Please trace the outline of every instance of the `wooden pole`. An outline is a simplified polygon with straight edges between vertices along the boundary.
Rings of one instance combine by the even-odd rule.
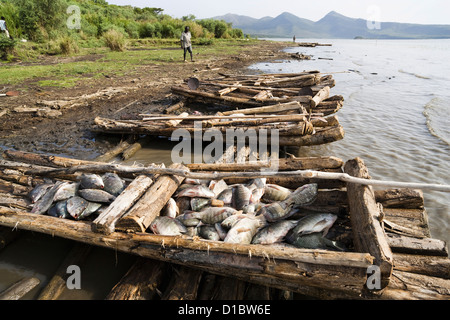
[[[17,282],[13,285],[7,289],[0,293],[0,300],[19,300],[32,290],[37,286],[40,284],[40,280],[38,278],[32,277],[28,277],[30,278],[25,278]]]

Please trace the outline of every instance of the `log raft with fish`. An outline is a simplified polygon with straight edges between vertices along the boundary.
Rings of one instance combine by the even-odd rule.
[[[197,84],[194,88],[188,78],[186,85],[172,86],[172,92],[186,100],[181,114],[142,114],[132,119],[112,119],[97,117],[94,121],[92,131],[110,134],[123,134],[171,137],[175,130],[182,129],[191,134],[195,132],[217,131],[225,137],[227,130],[233,129],[256,133],[277,130],[280,137],[279,146],[306,146],[326,144],[343,139],[345,132],[335,114],[342,108],[344,99],[341,95],[331,95],[331,89],[336,85],[332,75],[322,74],[317,70],[293,74],[233,75],[225,75],[216,79],[195,80]],[[197,109],[206,110],[201,113]]]
[[[416,190],[387,190],[374,192],[371,187],[317,179],[291,179],[283,181],[276,177],[266,177],[265,187],[271,188],[265,198],[263,192],[257,192],[265,183],[256,179],[227,179],[222,183],[181,178],[159,174],[148,176],[116,173],[127,183],[103,213],[93,213],[82,220],[57,218],[46,214],[30,213],[34,205],[27,195],[38,185],[58,181],[71,183],[78,181],[90,165],[97,169],[96,163],[63,158],[25,153],[8,150],[0,162],[0,226],[34,231],[133,254],[198,270],[193,276],[192,290],[198,290],[198,281],[202,273],[230,277],[238,281],[295,292],[324,299],[449,299],[448,251],[444,242],[431,238],[423,205],[423,194]],[[364,162],[358,158],[345,163],[338,158],[291,158],[297,168],[345,171],[353,175],[368,178]],[[140,215],[138,220],[144,223],[137,228],[129,226],[123,230],[116,230],[123,218],[135,207],[145,208],[145,201],[152,198],[147,192],[163,178],[173,182],[160,184],[159,194],[165,194],[167,201],[154,201],[148,215]],[[369,290],[366,285],[370,266],[379,266],[381,290]],[[150,226],[159,221],[162,212],[176,217],[165,216],[162,226],[153,230],[175,230],[175,236],[155,234]],[[305,185],[317,185],[317,193],[311,197],[305,193]],[[234,188],[230,195],[240,197],[234,200],[218,196],[230,187]],[[179,218],[184,214],[190,214],[190,226],[183,224],[186,220]],[[99,219],[107,210],[113,216],[112,220]],[[189,195],[190,200],[201,196],[205,201],[179,201]],[[63,167],[63,171],[47,175],[52,169]],[[123,195],[128,191],[133,194],[128,203]],[[189,166],[191,171],[200,170],[201,164]],[[137,182],[144,180],[141,191],[135,189]],[[262,206],[280,208],[267,213]],[[106,228],[97,227],[100,221],[108,221]],[[89,174],[97,174],[101,177],[107,173],[94,170]],[[172,200],[176,201],[179,211],[174,213]],[[94,187],[96,180],[91,179],[87,187]],[[76,165],[83,164],[84,169],[78,173]],[[204,239],[200,236],[213,235],[213,240]],[[160,275],[161,271],[156,265],[153,271]],[[201,228],[201,233],[192,231],[194,227]],[[405,289],[402,281],[412,284]],[[194,203],[198,211],[191,210]],[[5,194],[11,196],[7,202]]]

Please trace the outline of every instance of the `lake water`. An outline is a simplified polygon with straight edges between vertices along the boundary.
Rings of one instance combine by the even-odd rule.
[[[312,55],[312,60],[294,61],[286,61],[278,63],[259,63],[250,68],[269,73],[291,73],[306,70],[318,70],[324,73],[332,73],[337,85],[330,92],[345,96],[344,108],[337,113],[346,134],[343,140],[327,145],[303,148],[300,152],[302,156],[329,155],[337,156],[345,160],[361,157],[365,160],[372,178],[377,179],[426,183],[450,184],[450,92],[447,88],[450,84],[450,66],[448,62],[450,55],[450,40],[321,40],[322,43],[332,43],[331,47],[323,46],[308,48],[295,46],[287,49],[288,52]],[[424,191],[425,201],[433,237],[450,242],[450,194],[436,191]]]

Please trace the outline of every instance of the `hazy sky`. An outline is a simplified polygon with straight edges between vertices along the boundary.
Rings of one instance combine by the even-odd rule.
[[[367,19],[372,21],[395,22],[403,22],[427,24],[450,24],[450,1],[446,0],[342,0],[317,0],[313,1],[295,0],[223,0],[219,1],[205,0],[121,0],[107,0],[109,4],[130,5],[140,7],[156,7],[164,9],[164,13],[177,18],[191,14],[199,18],[207,18],[232,13],[258,18],[269,16],[274,17],[286,11],[301,17],[315,21],[319,20],[330,11],[333,10],[349,17]]]

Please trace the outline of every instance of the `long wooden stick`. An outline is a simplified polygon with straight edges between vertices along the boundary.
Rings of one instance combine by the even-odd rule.
[[[196,172],[189,172],[188,170],[153,167],[133,167],[114,164],[104,164],[102,165],[83,165],[66,168],[58,168],[46,170],[31,170],[26,174],[46,175],[59,174],[63,173],[66,174],[78,172],[112,172],[132,174],[156,174],[175,175],[187,178],[216,180],[232,178],[258,178],[276,176],[290,177],[295,176],[309,179],[313,178],[329,180],[338,180],[357,184],[398,188],[407,188],[429,190],[433,190],[445,192],[450,192],[450,185],[389,181],[377,180],[353,177],[345,173],[324,172],[309,170],[286,171],[236,172],[216,172],[212,173]],[[273,163],[269,162],[269,165],[274,165]]]

